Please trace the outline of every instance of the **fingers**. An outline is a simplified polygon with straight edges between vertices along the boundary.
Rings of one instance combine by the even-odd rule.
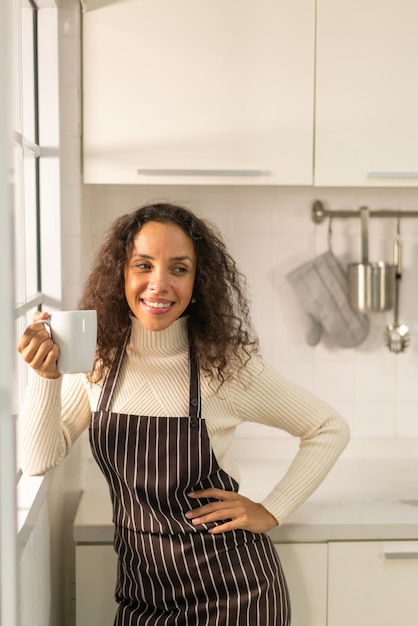
[[[48,313],[38,313],[34,314],[34,322],[27,327],[17,345],[17,349],[26,363],[42,376],[49,378],[55,378],[60,375],[57,365],[59,350],[58,346],[52,341],[51,337],[44,324],[39,323],[48,318]]]
[[[237,496],[242,498],[243,497],[233,491],[228,491],[220,489],[214,488],[211,488],[203,490],[189,492],[188,496],[194,498],[215,498],[221,500],[235,499]]]
[[[21,353],[24,358],[27,356],[31,359],[33,354],[41,344],[48,340],[52,343],[51,338],[44,325],[38,322],[36,322],[27,327],[17,345],[17,350]]]
[[[35,323],[39,321],[46,320],[50,317],[49,313],[45,311],[43,312],[38,311],[34,313],[33,318],[33,322]]]
[[[209,503],[187,512],[186,517],[195,525],[219,522],[224,522],[209,530],[210,533],[217,534],[236,529],[248,530],[254,532],[265,532],[277,525],[277,521],[272,514],[261,505],[235,492],[219,490],[220,489],[210,489],[193,492],[188,495],[193,498],[217,498],[217,501]]]
[[[213,503],[213,504],[204,506],[186,513],[186,517],[192,520],[193,525],[230,519],[232,517],[239,517],[245,514],[244,510],[239,511],[238,508],[230,507],[224,507],[222,503]]]

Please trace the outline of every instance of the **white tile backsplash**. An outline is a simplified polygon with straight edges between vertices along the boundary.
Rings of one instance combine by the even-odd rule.
[[[395,437],[396,431],[395,419],[396,415],[395,406],[394,402],[383,401],[379,398],[356,402],[354,418],[354,435],[360,439],[389,439]]]
[[[353,412],[355,399],[355,370],[352,362],[334,359],[331,361],[323,362],[314,368],[314,387],[317,394],[343,414],[343,410],[338,408],[343,406],[346,411],[349,406],[351,414]]]
[[[417,414],[417,422],[418,420],[418,361],[416,357],[416,352],[413,347],[408,349],[408,351],[403,354],[399,354],[396,363],[396,389],[398,398],[400,403],[415,403]],[[417,332],[418,328],[414,331]]]
[[[408,402],[401,400],[403,401],[398,402],[396,409],[396,436],[400,438],[418,438],[418,404],[417,400]]]
[[[387,354],[381,354],[378,363],[371,354],[360,356],[356,359],[355,372],[355,397],[358,402],[378,400],[393,404],[396,396],[396,355]]]

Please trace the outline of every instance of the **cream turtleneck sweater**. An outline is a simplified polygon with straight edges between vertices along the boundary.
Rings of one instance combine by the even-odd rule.
[[[202,417],[205,419],[213,451],[220,466],[239,481],[236,469],[227,456],[236,426],[246,421],[254,422],[281,429],[300,439],[299,449],[287,472],[261,504],[281,523],[319,486],[348,442],[349,433],[347,424],[334,410],[316,397],[284,379],[258,357],[253,357],[242,372],[239,380],[229,381],[218,390],[201,374]],[[187,321],[182,317],[165,330],[157,332],[146,330],[137,319],[133,319],[131,336],[113,397],[111,411],[141,415],[166,416],[188,416],[188,356]],[[52,380],[43,378],[32,372],[18,424],[19,457],[22,469],[26,474],[42,474],[62,461],[79,435],[88,427],[92,410],[96,410],[102,386],[90,384],[83,374],[67,375]]]

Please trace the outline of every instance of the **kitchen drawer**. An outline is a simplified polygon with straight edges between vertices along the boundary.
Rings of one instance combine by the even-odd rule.
[[[345,542],[329,544],[328,607],[328,626],[392,626],[396,625],[409,626],[416,626],[418,622],[418,541],[377,542]]]

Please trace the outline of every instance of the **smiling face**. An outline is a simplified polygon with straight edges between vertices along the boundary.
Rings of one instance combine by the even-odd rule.
[[[179,226],[171,222],[146,222],[134,239],[133,246],[124,271],[126,300],[133,314],[147,330],[158,331],[163,330],[181,316],[191,300],[196,270],[196,255],[192,241]]]

